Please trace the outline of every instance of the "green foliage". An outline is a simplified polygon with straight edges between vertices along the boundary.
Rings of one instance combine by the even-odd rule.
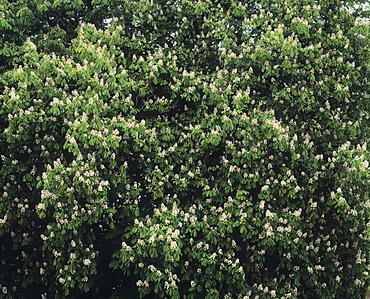
[[[0,1],[0,127],[0,247],[0,298],[79,297],[85,295],[89,298],[300,298],[362,298],[369,284],[369,208],[369,82],[369,18],[357,2],[349,1],[160,1],[64,1]]]

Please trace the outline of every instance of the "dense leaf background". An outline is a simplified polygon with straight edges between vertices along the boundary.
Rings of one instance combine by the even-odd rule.
[[[369,15],[361,1],[266,0],[256,1],[160,1],[103,1],[6,1],[0,0],[0,216],[0,298],[190,298],[362,298],[369,284],[369,135]]]

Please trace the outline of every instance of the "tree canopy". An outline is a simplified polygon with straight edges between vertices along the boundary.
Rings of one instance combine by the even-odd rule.
[[[235,1],[146,0],[86,1],[50,0],[2,1],[0,5],[0,235],[0,298],[145,298],[359,298],[365,294],[370,278],[369,247],[369,120],[369,15],[361,1],[281,0]]]

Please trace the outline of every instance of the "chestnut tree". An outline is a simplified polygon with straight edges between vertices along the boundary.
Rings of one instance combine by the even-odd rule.
[[[25,1],[2,1],[0,5],[0,173],[0,298],[245,298],[262,299],[362,298],[369,284],[369,211],[369,65],[369,15],[361,1],[322,0],[269,0],[247,1],[225,0],[128,0],[106,1],[29,0]]]

